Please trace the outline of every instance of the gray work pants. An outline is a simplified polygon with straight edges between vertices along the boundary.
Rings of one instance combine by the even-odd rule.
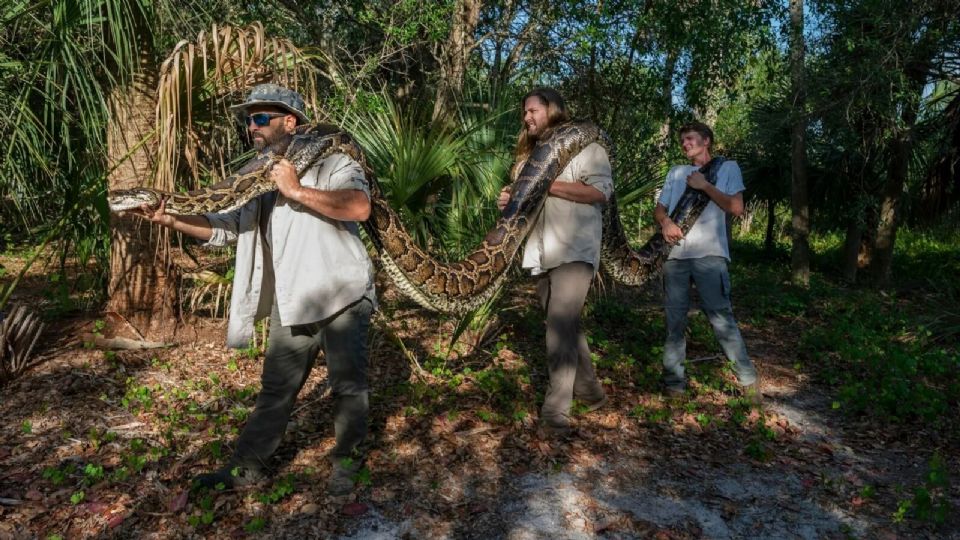
[[[368,404],[367,361],[367,339],[372,303],[365,297],[325,320],[303,325],[281,326],[276,303],[273,307],[270,323],[269,343],[261,376],[262,388],[253,411],[237,442],[231,464],[263,469],[281,442],[298,393],[306,381],[320,350],[324,350],[334,405],[334,423],[336,443],[330,457],[334,459],[349,457],[366,436]]]
[[[665,387],[678,390],[685,389],[684,361],[686,356],[686,344],[685,333],[690,301],[690,282],[692,278],[697,288],[703,311],[708,318],[725,355],[733,364],[733,368],[740,384],[745,386],[754,383],[757,377],[755,368],[747,354],[745,345],[733,314],[730,298],[730,281],[726,258],[718,256],[709,256],[693,259],[670,259],[663,264],[666,324],[667,335],[663,358],[663,383]]]
[[[565,426],[569,424],[569,414],[573,396],[588,403],[595,402],[604,397],[604,390],[596,377],[587,342],[581,326],[580,317],[595,270],[591,264],[582,262],[573,262],[561,265],[540,276],[537,289],[541,304],[546,313],[546,341],[549,383],[541,413],[541,421],[554,426]]]

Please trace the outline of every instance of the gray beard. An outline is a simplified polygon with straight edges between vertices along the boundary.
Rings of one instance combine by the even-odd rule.
[[[287,133],[279,133],[276,137],[259,139],[255,138],[253,140],[253,146],[258,153],[262,153],[269,152],[277,154],[281,154],[285,153],[287,147],[292,139],[292,135]]]

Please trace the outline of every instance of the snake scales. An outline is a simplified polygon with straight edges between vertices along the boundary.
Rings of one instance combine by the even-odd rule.
[[[204,189],[182,193],[168,193],[148,188],[111,191],[108,196],[111,212],[138,208],[143,204],[155,207],[166,198],[166,212],[181,215],[231,211],[259,195],[277,189],[269,177],[269,169],[283,157],[288,158],[300,176],[322,159],[334,153],[345,153],[362,165],[370,180],[372,207],[370,218],[362,224],[380,255],[382,264],[402,291],[425,307],[438,311],[461,314],[481,305],[491,297],[506,278],[508,268],[543,206],[551,182],[582,149],[595,141],[611,151],[612,145],[606,134],[592,123],[574,122],[557,127],[550,138],[537,143],[513,185],[511,198],[502,215],[477,248],[460,261],[439,262],[415,243],[405,230],[397,213],[389,206],[359,146],[349,134],[329,125],[299,127],[283,155],[271,154],[252,160],[224,181]],[[659,232],[638,250],[631,249],[620,222],[615,197],[604,208],[601,259],[605,268],[615,279],[629,285],[641,285],[656,275],[671,249]],[[670,216],[686,234],[710,200],[704,193],[688,188]],[[712,183],[716,183],[716,172],[723,158],[716,158],[701,169]]]

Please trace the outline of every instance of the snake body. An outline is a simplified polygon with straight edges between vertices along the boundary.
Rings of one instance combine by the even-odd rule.
[[[253,198],[277,188],[269,176],[270,168],[283,157],[289,159],[300,176],[330,154],[343,153],[360,163],[370,180],[372,210],[369,219],[362,225],[380,255],[381,263],[402,292],[425,307],[436,311],[461,314],[476,308],[491,298],[508,274],[507,270],[544,205],[550,184],[576,155],[591,143],[598,143],[612,153],[612,146],[606,134],[595,125],[585,122],[573,122],[555,128],[552,135],[535,146],[513,185],[510,200],[497,222],[475,249],[460,261],[448,262],[439,261],[417,245],[406,231],[397,213],[388,203],[359,146],[351,135],[328,125],[299,127],[284,153],[269,154],[249,162],[235,174],[213,186],[185,193],[169,193],[147,188],[112,191],[107,197],[112,212],[138,208],[143,204],[155,206],[166,199],[166,213],[182,215],[229,211],[238,208]],[[604,207],[601,259],[605,268],[615,279],[629,285],[641,285],[656,276],[671,247],[658,232],[639,250],[631,249],[619,220],[615,196]],[[670,217],[686,234],[710,200],[702,193],[688,188]],[[716,158],[701,169],[709,180],[714,183],[721,158]]]

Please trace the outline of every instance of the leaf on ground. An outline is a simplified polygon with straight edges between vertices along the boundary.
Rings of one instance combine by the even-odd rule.
[[[189,491],[183,490],[178,493],[169,501],[168,505],[168,509],[171,513],[175,513],[179,512],[184,509],[187,503],[189,496]]]
[[[343,506],[341,512],[345,515],[352,517],[357,517],[362,515],[366,513],[369,509],[368,505],[364,503],[355,502],[353,503],[349,503]]]

